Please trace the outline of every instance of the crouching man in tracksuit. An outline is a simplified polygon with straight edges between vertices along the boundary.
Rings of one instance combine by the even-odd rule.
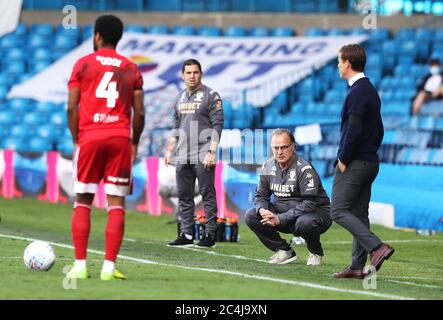
[[[284,264],[297,260],[297,255],[287,242],[281,238],[279,232],[288,233],[303,237],[306,241],[308,249],[310,253],[306,265],[320,265],[324,253],[320,241],[320,234],[324,233],[331,226],[332,222],[329,214],[330,208],[330,201],[321,183],[319,176],[310,163],[296,154],[296,146],[294,137],[290,131],[285,129],[276,129],[273,133],[271,143],[274,156],[268,160],[263,166],[254,200],[255,207],[248,210],[245,215],[245,222],[264,245],[275,253],[268,262],[274,264]],[[274,194],[274,202],[270,203],[270,196]]]

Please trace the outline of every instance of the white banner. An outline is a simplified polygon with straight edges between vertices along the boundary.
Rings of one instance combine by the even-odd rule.
[[[116,51],[137,63],[144,77],[144,90],[155,91],[170,83],[182,84],[181,73],[181,65],[187,58],[195,58],[201,62],[204,74],[203,83],[218,91],[224,99],[246,99],[254,105],[265,105],[278,93],[336,57],[338,51],[344,44],[359,43],[365,40],[367,36],[313,37],[265,37],[261,38],[201,37],[141,34],[137,33],[125,33]],[[76,60],[92,51],[92,38],[38,74],[24,83],[14,86],[7,98],[20,97],[60,103],[67,101],[67,83],[73,66]]]
[[[0,37],[15,30],[17,26],[19,20],[22,4],[22,0],[14,0],[10,1],[0,1]]]

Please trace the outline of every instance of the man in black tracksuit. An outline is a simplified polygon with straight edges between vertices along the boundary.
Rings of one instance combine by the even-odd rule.
[[[380,111],[381,105],[379,96],[375,88],[363,73],[366,60],[365,50],[357,44],[345,45],[340,49],[338,59],[338,66],[340,77],[347,80],[350,87],[343,106],[341,126],[341,133],[332,192],[331,215],[334,221],[349,231],[354,236],[351,264],[342,271],[332,274],[336,278],[352,278],[361,279],[365,277],[364,267],[369,253],[371,254],[371,265],[378,271],[383,261],[387,259],[394,253],[394,249],[383,243],[375,234],[370,231],[369,215],[368,211],[371,193],[371,186],[378,173],[379,163],[377,152],[383,138],[384,130]]]
[[[268,262],[275,264],[285,264],[297,259],[296,254],[285,240],[280,237],[278,231],[303,237],[306,241],[310,253],[307,265],[320,265],[323,251],[320,241],[320,234],[325,232],[330,226],[332,222],[329,215],[330,207],[330,202],[317,173],[310,163],[297,155],[295,151],[295,140],[291,132],[285,129],[275,129],[271,141],[274,154],[263,166],[254,201],[255,207],[248,210],[245,215],[245,222],[256,234],[262,243],[269,249],[275,252]],[[275,201],[271,203],[270,198],[273,193]]]
[[[175,148],[176,179],[179,204],[180,230],[182,234],[175,240],[167,245],[172,246],[193,246],[193,240],[195,181],[197,177],[200,193],[202,197],[206,220],[205,228],[206,232],[197,245],[206,248],[214,246],[217,214],[216,193],[214,185],[216,154],[224,123],[224,117],[221,98],[217,92],[201,83],[202,72],[200,63],[193,58],[185,61],[182,67],[182,77],[187,87],[178,96],[175,104],[174,121],[174,130],[168,144],[164,160],[167,166],[172,160],[172,154]]]

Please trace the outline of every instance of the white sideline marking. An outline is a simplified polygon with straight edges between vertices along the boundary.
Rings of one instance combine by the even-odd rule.
[[[134,261],[144,264],[153,264],[161,266],[178,268],[201,271],[214,273],[218,273],[252,279],[261,280],[298,286],[307,287],[315,289],[325,290],[337,292],[350,293],[360,295],[373,296],[373,297],[399,300],[416,300],[413,298],[402,296],[378,293],[370,291],[347,289],[315,284],[306,282],[282,279],[265,276],[254,275],[231,271],[214,269],[194,267],[179,265],[164,263],[160,263],[144,259],[136,258],[122,255],[118,255],[119,258],[127,260]],[[29,241],[35,241],[39,239],[1,234],[0,237]],[[70,249],[74,249],[73,246],[59,243],[49,242],[52,245]],[[104,255],[104,252],[88,249],[88,252]]]
[[[425,277],[407,276],[382,276],[382,278],[386,278],[401,279],[411,279],[428,280],[443,280],[443,278],[439,277]]]
[[[431,285],[424,284],[420,284],[412,282],[405,281],[391,280],[384,280],[384,281],[397,283],[404,284],[413,285],[423,287],[430,288],[443,289],[443,286]]]
[[[382,242],[389,243],[404,243],[423,242],[443,242],[443,240],[437,239],[405,239],[403,240],[385,240]],[[324,244],[351,244],[354,242],[352,241],[321,241],[323,245]]]
[[[267,263],[267,261],[266,260],[251,258],[239,255],[236,255],[224,254],[213,251],[209,251],[206,249],[200,249],[189,247],[183,247],[182,249],[190,250],[192,251],[206,253],[212,255],[222,256],[226,257],[230,257],[243,260],[248,260],[262,262]]]

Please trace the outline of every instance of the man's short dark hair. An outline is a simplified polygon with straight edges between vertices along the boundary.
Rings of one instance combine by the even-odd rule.
[[[202,70],[201,65],[199,61],[195,59],[189,59],[185,61],[182,66],[182,73],[184,73],[185,67],[185,66],[196,65],[197,65],[201,73],[202,73]]]
[[[110,45],[117,46],[118,41],[120,40],[123,34],[123,22],[117,17],[113,15],[102,15],[96,20],[94,30],[94,34],[99,33],[105,43]]]
[[[431,59],[429,64],[432,65],[440,65],[440,60],[438,58],[434,58],[432,59]]]
[[[352,70],[359,72],[363,72],[366,62],[366,54],[364,48],[357,44],[350,44],[342,47],[339,51],[341,53],[341,57],[342,61],[346,61],[347,60],[350,62]]]
[[[293,134],[290,130],[283,128],[276,128],[272,133],[272,134],[271,138],[276,135],[287,134],[290,139],[291,143],[293,143],[295,147],[296,145],[295,138]]]

